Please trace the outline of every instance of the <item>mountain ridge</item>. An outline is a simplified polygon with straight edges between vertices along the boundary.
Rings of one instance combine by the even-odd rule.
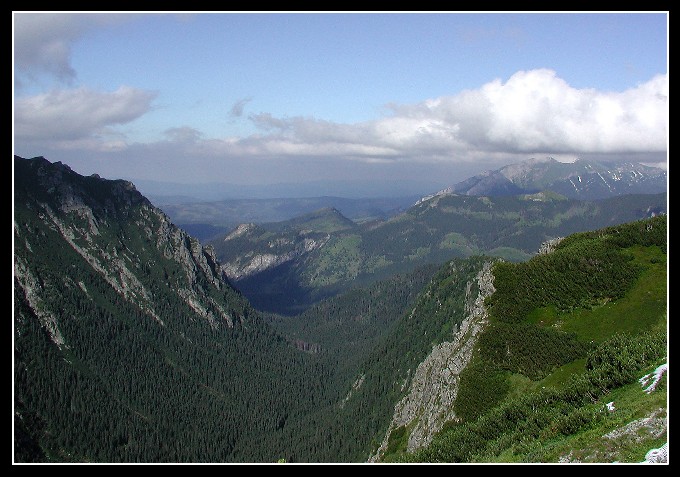
[[[324,373],[308,354],[299,351],[270,327],[226,278],[210,247],[205,247],[172,223],[128,182],[81,176],[62,164],[53,164],[43,158],[26,159],[14,156],[14,262],[13,273],[14,341],[15,459],[19,462],[207,462],[275,461],[286,444],[256,445],[268,436],[276,437],[287,423],[328,399],[323,383]]]
[[[476,333],[466,333],[462,326],[447,336],[430,341],[431,353],[405,370],[403,365],[388,364],[388,370],[399,368],[404,381],[398,378],[391,385],[402,390],[384,408],[393,410],[391,421],[383,417],[381,440],[374,444],[368,461],[404,462],[641,462],[648,451],[667,443],[667,395],[663,390],[653,397],[644,389],[653,373],[662,374],[668,354],[667,328],[666,216],[657,217],[571,235],[544,248],[545,252],[525,262],[513,263],[496,260],[493,265],[493,293],[487,295],[480,310],[480,330]],[[448,284],[444,266],[424,296],[441,297]],[[387,340],[396,351],[415,338],[395,331]],[[463,336],[472,356],[458,353],[448,356],[446,351]],[[417,305],[412,314],[433,314],[432,308],[419,310]],[[454,304],[436,300],[438,311]],[[649,433],[631,435],[642,426],[649,427]],[[397,326],[403,326],[413,317],[406,315]],[[385,367],[374,359],[372,367]],[[467,361],[461,372],[458,362]]]
[[[203,241],[211,240],[222,232],[225,233],[243,223],[254,223],[258,224],[280,222],[288,220],[329,207],[337,208],[342,215],[357,223],[387,219],[401,212],[412,205],[419,195],[409,195],[404,197],[386,198],[370,198],[362,199],[327,196],[304,198],[259,199],[234,199],[215,202],[187,201],[175,203],[165,203],[161,202],[157,204],[175,223]],[[155,199],[151,197],[152,201],[156,203]]]
[[[288,221],[274,226],[264,224],[238,228],[241,232],[235,240],[216,239],[209,241],[230,277],[255,306],[268,311],[282,311],[273,306],[274,295],[268,291],[269,284],[277,283],[276,301],[288,300],[292,307],[285,314],[300,312],[305,304],[335,293],[352,283],[366,283],[428,263],[442,263],[451,258],[483,254],[498,256],[510,260],[524,260],[536,253],[543,242],[572,233],[656,215],[666,211],[666,194],[626,195],[593,201],[570,199],[553,191],[503,197],[469,196],[452,193],[435,196],[419,203],[389,220],[370,222],[331,232],[294,232]]]
[[[549,157],[544,159],[530,159],[519,163],[507,165],[495,170],[488,170],[429,195],[423,197],[418,202],[440,195],[454,193],[463,195],[484,196],[509,196],[521,194],[530,194],[549,190],[575,199],[594,200],[625,194],[656,193],[667,191],[667,174],[665,170],[639,163],[623,162],[601,163],[579,159],[570,163],[561,162]]]

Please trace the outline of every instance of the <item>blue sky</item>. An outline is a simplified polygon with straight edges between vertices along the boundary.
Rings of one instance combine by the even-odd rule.
[[[254,184],[324,180],[423,180],[449,185],[476,173],[534,157],[551,156],[560,159],[632,160],[667,165],[668,94],[667,13],[258,13],[14,13],[14,154],[62,161],[81,174],[97,173],[105,177],[195,183],[215,182]]]

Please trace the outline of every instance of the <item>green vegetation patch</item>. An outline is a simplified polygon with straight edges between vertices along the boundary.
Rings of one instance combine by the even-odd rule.
[[[462,256],[469,256],[475,253],[475,248],[472,246],[464,235],[456,232],[453,232],[446,234],[439,244],[439,248],[452,250]]]
[[[365,273],[374,273],[379,270],[383,269],[393,264],[393,262],[387,259],[385,255],[379,255],[369,258],[364,264],[364,269]]]
[[[311,286],[325,286],[334,284],[341,281],[353,279],[357,277],[362,263],[361,256],[360,245],[362,241],[361,236],[352,234],[350,235],[341,235],[333,237],[330,242],[320,250],[320,254],[315,262],[316,266],[310,277],[309,282]]]
[[[559,311],[570,311],[599,304],[603,300],[614,300],[623,296],[632,286],[641,270],[631,257],[601,241],[595,240],[588,240],[574,244],[568,248],[562,248],[546,255],[539,255],[525,263],[498,263],[494,270],[496,279],[496,292],[486,300],[490,315],[494,318],[509,323],[519,323],[536,307],[554,305]]]
[[[574,333],[566,333],[550,328],[543,328],[530,324],[509,324],[501,322],[494,322],[480,337],[478,344],[480,352],[484,358],[500,369],[516,373],[520,373],[534,380],[542,379],[555,368],[582,357],[586,354],[588,347],[583,342],[579,341]]]
[[[666,333],[657,331],[638,335],[618,334],[603,343],[588,355],[585,373],[572,375],[561,389],[545,388],[519,395],[504,401],[473,420],[450,424],[434,438],[430,446],[413,454],[404,456],[402,460],[410,462],[553,462],[566,453],[568,439],[587,438],[590,444],[580,443],[579,449],[586,448],[603,438],[603,434],[626,424],[634,417],[642,417],[648,410],[666,406],[663,384],[657,388],[656,397],[644,393],[637,381],[643,375],[650,372],[666,358]],[[638,463],[644,455],[639,453],[664,441],[660,436],[641,444],[631,455],[626,449],[622,457]],[[618,400],[623,412],[609,411],[605,404]]]
[[[559,312],[554,305],[537,308],[527,315],[528,322],[576,333],[582,341],[600,342],[610,336],[614,330],[633,332],[639,332],[657,326],[665,326],[664,316],[667,304],[667,278],[666,255],[660,247],[637,247],[627,248],[623,253],[632,257],[632,264],[640,268],[641,273],[625,296],[615,301],[601,300],[586,308],[581,308],[568,312]]]
[[[640,369],[658,350],[654,346],[646,348],[635,341],[635,347],[627,346],[616,333],[626,332],[635,337],[648,330],[664,333],[666,293],[665,273],[666,263],[664,250],[658,245],[665,243],[658,231],[665,229],[663,216],[598,232],[580,235],[580,240],[571,239],[553,253],[537,256],[525,263],[497,263],[494,269],[496,292],[487,299],[491,323],[480,337],[472,362],[461,374],[460,388],[455,404],[456,413],[464,422],[471,423],[527,393],[563,392],[567,383],[596,369],[614,375],[625,374],[625,379],[634,379],[629,370]],[[584,360],[588,350],[602,342],[608,342],[607,346]],[[612,388],[605,385],[598,391],[589,392],[594,396]],[[616,365],[603,356],[616,356]],[[578,413],[573,418],[576,422],[585,418]]]
[[[398,457],[406,452],[408,445],[408,441],[412,426],[412,425],[407,426],[401,426],[393,430],[390,434],[388,441],[388,445],[383,458],[383,462],[391,462],[397,459]]]
[[[511,262],[522,262],[530,259],[532,255],[521,250],[516,248],[510,247],[497,247],[488,251],[487,254],[492,256],[499,257]]]
[[[429,254],[430,251],[430,247],[418,247],[413,253],[407,256],[408,259],[412,261],[421,259],[425,257]]]

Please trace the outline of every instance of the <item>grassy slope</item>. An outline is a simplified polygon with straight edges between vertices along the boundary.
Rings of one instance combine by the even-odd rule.
[[[564,436],[559,436],[539,442],[534,442],[532,447],[510,449],[494,458],[490,458],[488,462],[557,462],[561,461],[582,462],[642,462],[646,453],[652,448],[658,448],[667,441],[667,432],[663,432],[660,436],[654,435],[650,430],[642,429],[633,437],[624,435],[619,438],[602,438],[607,434],[619,429],[636,420],[651,417],[658,408],[665,409],[657,416],[665,418],[668,404],[667,379],[665,376],[652,394],[643,393],[640,383],[635,382],[613,390],[594,405],[600,410],[605,403],[613,402],[615,410],[607,415],[602,421],[581,432]],[[653,372],[657,365],[652,365],[642,372],[641,376]]]
[[[666,256],[660,248],[635,246],[627,249],[626,253],[634,257],[632,262],[644,268],[634,287],[622,298],[614,302],[603,303],[588,309],[577,309],[570,313],[560,313],[553,307],[536,309],[527,319],[535,323],[540,323],[544,326],[553,326],[563,330],[575,332],[583,340],[601,341],[610,335],[612,329],[636,333],[659,324],[658,317],[663,315],[666,309]]]
[[[636,439],[626,436],[614,440],[603,438],[605,434],[634,420],[650,416],[656,409],[663,409],[657,417],[665,417],[667,402],[665,377],[654,393],[646,394],[636,380],[666,360],[667,294],[666,217],[658,217],[617,228],[606,229],[599,235],[615,249],[620,250],[638,270],[637,278],[620,298],[612,300],[605,298],[590,299],[590,305],[561,310],[554,304],[535,307],[521,320],[523,325],[574,333],[579,341],[610,355],[618,368],[612,374],[622,371],[626,376],[594,389],[593,397],[573,407],[566,406],[559,412],[554,411],[560,404],[540,406],[541,395],[547,403],[554,395],[563,399],[588,373],[587,369],[598,368],[597,362],[581,357],[556,368],[540,379],[531,379],[522,373],[496,369],[496,377],[505,391],[497,402],[479,417],[460,424],[449,423],[429,448],[403,459],[419,461],[445,460],[465,455],[467,460],[482,462],[554,462],[561,461],[602,462],[638,462],[643,460],[645,452],[666,442],[667,434],[663,430],[655,435],[645,430],[639,431]],[[518,403],[529,402],[537,398],[540,405],[532,404],[534,410],[515,421],[513,430],[499,433],[485,428],[485,420],[504,409],[499,416],[524,408]],[[631,229],[642,230],[648,224],[663,230],[664,240],[657,245],[645,239],[636,244],[624,237]],[[650,330],[656,335],[648,349],[649,358],[643,359],[638,353],[632,357],[627,355],[619,338],[624,333],[631,349],[646,339]],[[565,246],[571,247],[598,236],[597,232],[570,239]],[[617,409],[613,412],[605,411],[605,404],[613,400]],[[487,441],[474,442],[470,435],[479,436],[485,433]],[[467,446],[468,451],[453,451]],[[478,352],[475,359],[482,361]]]

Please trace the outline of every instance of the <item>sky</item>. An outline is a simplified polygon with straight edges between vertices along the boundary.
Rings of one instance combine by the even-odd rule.
[[[410,181],[451,185],[480,172],[532,158],[553,157],[562,161],[589,159],[600,161],[631,160],[668,168],[668,12],[533,13],[407,12],[148,12],[13,12],[13,154],[64,162],[81,175],[98,174],[104,178],[196,184],[218,183],[243,184],[305,183],[315,181]]]

